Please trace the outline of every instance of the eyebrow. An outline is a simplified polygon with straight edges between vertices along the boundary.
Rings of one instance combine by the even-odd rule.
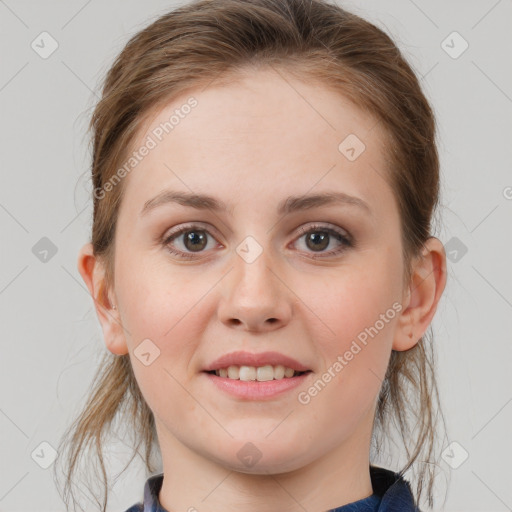
[[[372,211],[367,203],[359,197],[352,196],[342,192],[325,192],[312,195],[294,196],[290,196],[279,203],[277,209],[279,215],[289,214],[298,211],[334,204],[340,204],[358,207],[360,209],[371,215]],[[225,212],[229,210],[228,205],[209,195],[165,190],[145,203],[139,215],[144,216],[152,210],[162,205],[170,203],[177,203],[185,206],[203,210],[208,209],[217,212]]]

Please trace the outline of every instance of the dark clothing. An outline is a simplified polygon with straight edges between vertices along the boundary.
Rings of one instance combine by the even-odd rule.
[[[370,474],[373,491],[372,495],[357,501],[330,510],[329,512],[421,512],[415,505],[409,482],[399,474],[384,468],[374,466],[370,466]],[[169,512],[159,504],[158,495],[163,483],[163,473],[151,477],[146,481],[144,489],[144,502],[133,505],[125,512]]]

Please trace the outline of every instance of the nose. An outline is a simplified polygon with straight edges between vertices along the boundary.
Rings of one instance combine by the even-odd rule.
[[[224,288],[218,310],[220,320],[229,327],[254,332],[268,332],[282,327],[289,322],[292,314],[293,305],[292,300],[293,294],[286,285],[277,268],[273,263],[268,251],[264,250],[255,260],[249,263],[237,253],[234,254],[234,268],[223,281]]]

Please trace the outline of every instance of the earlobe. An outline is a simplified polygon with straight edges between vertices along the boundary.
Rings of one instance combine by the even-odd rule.
[[[105,289],[105,274],[104,267],[101,261],[97,259],[93,252],[93,247],[91,243],[87,243],[80,250],[77,263],[77,267],[86,285],[93,300],[98,318],[101,325],[106,346],[109,351],[117,355],[123,355],[128,353],[128,349],[122,324],[120,318],[119,310],[112,307],[112,302],[109,298],[108,290]]]
[[[416,345],[427,329],[431,322],[446,284],[447,275],[445,250],[440,240],[435,237],[430,237],[425,243],[421,256],[415,260],[408,289],[404,291],[403,309],[399,319],[393,343],[393,350],[400,351],[408,350]]]

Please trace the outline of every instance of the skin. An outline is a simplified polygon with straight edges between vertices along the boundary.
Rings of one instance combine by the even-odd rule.
[[[129,354],[139,386],[155,417],[165,476],[159,497],[162,505],[171,512],[195,507],[202,512],[245,510],[308,511],[326,510],[367,497],[373,492],[369,472],[369,449],[376,402],[392,349],[405,350],[412,348],[429,326],[446,283],[446,257],[441,241],[430,237],[421,258],[416,260],[411,282],[404,286],[399,214],[393,192],[385,180],[384,136],[375,120],[338,93],[267,70],[257,70],[232,83],[194,91],[198,104],[124,179],[124,194],[116,230],[115,283],[103,294],[104,268],[87,243],[81,250],[77,266],[94,299],[107,347],[114,355]],[[233,350],[256,352],[271,350],[292,356],[313,370],[303,385],[272,400],[252,401],[233,398],[214,387],[201,372],[204,365]],[[402,308],[307,405],[298,402],[298,392],[306,390],[344,354],[362,331],[373,325],[396,302]],[[337,190],[363,199],[372,210],[369,216],[363,209],[338,203],[279,216],[275,208],[286,196]],[[211,212],[169,202],[140,217],[144,203],[165,189],[208,194],[229,204],[228,212]],[[194,221],[200,223],[208,244],[195,253],[182,234],[171,243],[174,248],[192,254],[192,260],[172,256],[161,239],[173,229]],[[298,229],[316,224],[341,230],[354,238],[355,246],[346,248],[331,234],[328,245],[316,249]],[[191,96],[187,94],[173,100],[149,120],[139,134],[134,149]],[[356,134],[367,147],[352,163],[337,148],[348,134]],[[261,245],[261,255],[249,265],[235,250],[249,234]],[[160,355],[147,367],[133,353],[147,337],[160,349]],[[241,462],[236,453],[249,441],[261,452],[261,459],[250,468]],[[324,255],[341,247],[337,255]]]

